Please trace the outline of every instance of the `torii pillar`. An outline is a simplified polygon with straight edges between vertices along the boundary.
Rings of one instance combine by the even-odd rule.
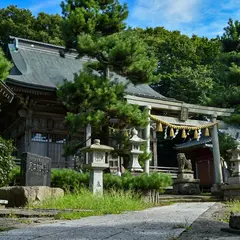
[[[145,129],[145,137],[147,145],[146,151],[148,155],[151,153],[150,148],[150,129],[151,127],[150,122],[151,106],[146,106],[145,109],[146,107],[149,116],[148,119],[148,124]],[[149,174],[149,163],[151,160],[151,158],[147,159],[145,161],[144,169],[145,173]]]
[[[211,133],[213,148],[214,166],[214,184],[212,188],[211,187],[212,194],[219,194],[220,192],[220,186],[223,182],[222,170],[220,158],[219,140],[218,135],[218,127],[216,123],[212,128]],[[214,122],[218,121],[217,120],[217,116],[216,115],[212,115],[211,121]]]

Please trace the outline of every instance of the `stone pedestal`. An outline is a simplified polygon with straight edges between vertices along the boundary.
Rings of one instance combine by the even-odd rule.
[[[230,185],[223,185],[221,186],[221,190],[223,193],[223,199],[227,201],[228,200],[233,200],[231,199],[240,200],[240,184],[232,184]]]
[[[174,179],[173,188],[173,192],[174,194],[187,195],[191,195],[200,194],[200,190],[199,185],[200,180],[198,179],[194,179],[193,171],[187,171],[183,172],[179,172],[175,181]]]
[[[221,188],[222,185],[220,184],[214,184],[211,188],[211,195],[214,196],[222,197],[223,196],[223,192]]]
[[[143,170],[138,161],[138,156],[134,156],[133,154],[132,159],[128,168],[131,172],[143,172]]]
[[[237,143],[237,147],[227,151],[232,154],[230,161],[231,161],[231,165],[232,173],[228,180],[229,185],[222,185],[221,188],[223,195],[224,200],[226,200],[235,199],[240,200],[240,144],[238,141]]]

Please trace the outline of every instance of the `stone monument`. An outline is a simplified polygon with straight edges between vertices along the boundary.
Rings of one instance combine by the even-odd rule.
[[[237,199],[239,200],[240,198],[240,143],[238,140],[237,142],[237,147],[228,151],[230,154],[231,152],[231,158],[230,160],[231,164],[231,168],[232,172],[230,177],[228,179],[228,185],[222,185],[221,188],[222,192],[223,190],[223,194],[224,200]]]
[[[23,153],[21,157],[21,173],[22,185],[25,186],[50,186],[51,184],[51,160],[50,158],[41,156],[36,154],[28,153]]]
[[[98,194],[102,195],[103,193],[103,170],[109,167],[108,154],[110,152],[114,150],[114,148],[104,145],[100,145],[100,141],[101,140],[95,139],[93,144],[89,146],[87,146],[79,150],[82,152],[88,153],[88,163],[83,165],[84,168],[90,169],[90,182],[89,186],[90,188],[93,192],[93,194]]]
[[[134,128],[132,131],[132,136],[129,141],[130,141],[131,145],[131,149],[130,154],[131,159],[130,164],[128,168],[130,171],[134,173],[139,172],[143,172],[143,170],[141,166],[138,161],[139,155],[143,153],[144,152],[140,150],[140,145],[141,145],[147,141],[145,140],[144,140],[139,137],[138,136],[138,131]]]
[[[177,178],[178,179],[174,180],[173,187],[173,193],[176,194],[188,195],[195,194],[199,194],[200,192],[199,184],[200,180],[198,179],[194,179],[194,173],[192,169],[191,159],[186,159],[186,157],[184,153],[178,153],[177,156],[179,170],[178,171]]]

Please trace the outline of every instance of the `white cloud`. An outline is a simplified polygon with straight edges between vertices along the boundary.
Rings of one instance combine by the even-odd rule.
[[[45,10],[51,7],[55,7],[53,6],[59,7],[59,6],[61,2],[60,0],[47,0],[43,1],[39,3],[31,5],[29,8],[33,13],[37,13],[43,10]]]
[[[137,19],[141,21],[149,21],[150,25],[158,25],[165,24],[173,26],[171,27],[177,26],[181,23],[187,23],[193,21],[196,17],[198,13],[197,9],[199,4],[201,0],[147,0],[149,1],[143,0],[136,0],[134,8],[132,13],[130,17],[133,19]]]
[[[229,18],[236,20],[240,20],[240,9],[237,7],[240,6],[240,0],[135,0],[135,3],[132,9],[130,9],[129,25],[135,27],[137,26],[142,27],[151,27],[162,26],[168,30],[178,30],[190,36],[194,33],[200,36],[215,37],[223,33],[223,29],[227,24]]]

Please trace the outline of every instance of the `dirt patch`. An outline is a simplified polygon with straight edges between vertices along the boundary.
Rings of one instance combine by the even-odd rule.
[[[223,232],[222,233],[221,228],[227,228],[229,223],[225,222],[229,219],[230,213],[230,211],[228,207],[224,204],[220,203],[216,203],[214,206],[204,213],[192,224],[191,229],[186,231],[181,235],[179,239],[182,240],[204,240],[217,239],[218,237],[223,239],[228,237],[237,236],[230,233]]]
[[[53,223],[58,221],[52,218],[21,218],[7,217],[3,217],[5,218],[0,218],[0,232],[5,231],[7,231],[12,229],[21,228],[30,227],[45,223]]]

